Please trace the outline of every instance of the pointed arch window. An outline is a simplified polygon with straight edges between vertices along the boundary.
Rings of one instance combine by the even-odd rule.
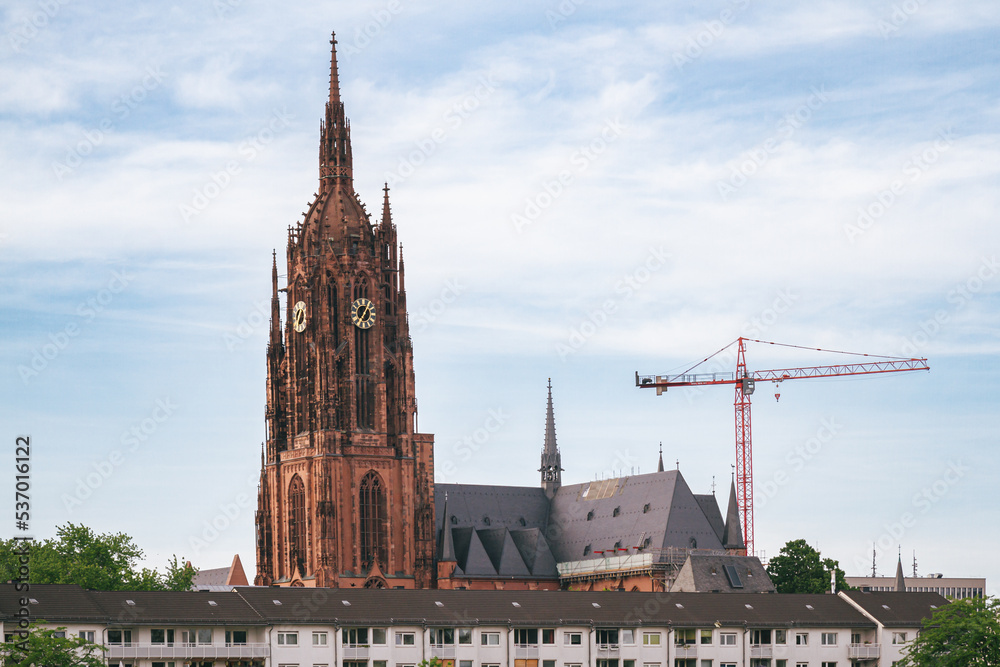
[[[300,574],[305,575],[305,564],[307,537],[305,502],[305,491],[304,484],[299,476],[295,475],[289,485],[288,498],[288,515],[290,559],[291,566],[299,565]]]
[[[386,532],[387,516],[385,494],[381,479],[375,471],[369,471],[362,480],[359,493],[359,517],[360,521],[359,540],[361,562],[362,566],[369,566],[376,561],[384,572],[387,568],[386,549]]]

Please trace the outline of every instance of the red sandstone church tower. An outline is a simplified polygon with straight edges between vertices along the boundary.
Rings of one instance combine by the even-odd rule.
[[[273,293],[270,337],[267,353],[267,436],[258,495],[256,585],[433,588],[434,581],[433,435],[416,433],[415,385],[406,309],[402,259],[385,189],[381,222],[374,224],[354,190],[350,130],[340,96],[335,43],[333,39],[329,97],[320,131],[319,190],[303,221],[290,228],[287,246],[287,289],[279,290],[276,258],[272,270]],[[279,291],[287,291],[285,325],[281,324]]]

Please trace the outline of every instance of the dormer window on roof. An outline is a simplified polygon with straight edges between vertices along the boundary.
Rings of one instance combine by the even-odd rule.
[[[620,506],[615,508],[613,511],[613,517],[617,517],[621,514],[621,510]]]

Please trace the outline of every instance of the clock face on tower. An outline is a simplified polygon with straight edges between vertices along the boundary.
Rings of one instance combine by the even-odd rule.
[[[306,305],[304,301],[299,301],[294,305],[292,315],[292,322],[294,330],[300,333],[306,329]]]
[[[358,298],[352,303],[351,310],[351,319],[355,326],[361,329],[368,329],[374,324],[375,318],[375,309],[373,303],[366,298]]]

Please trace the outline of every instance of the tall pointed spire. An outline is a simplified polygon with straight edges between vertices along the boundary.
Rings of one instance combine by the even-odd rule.
[[[384,228],[388,229],[391,225],[391,212],[389,200],[389,188],[387,182],[386,182],[383,189],[384,193],[382,219],[381,223]]]
[[[723,547],[727,550],[745,553],[746,549],[742,534],[740,519],[740,514],[738,506],[735,482],[734,479],[731,483],[731,487],[729,503],[726,518],[723,537]]]
[[[335,31],[331,35],[331,57],[329,103],[335,105],[341,103],[340,93],[339,74],[337,61]]]
[[[901,559],[901,552],[900,552],[895,578],[895,590],[898,592],[906,592],[906,586]]]
[[[353,166],[349,123],[346,119],[344,106],[341,100],[337,62],[335,33],[331,37],[331,59],[329,99],[326,106],[325,118],[321,125],[320,158],[320,186],[322,192],[327,193],[339,185],[343,185],[349,191],[353,192]]]
[[[662,453],[662,442],[660,442],[659,451],[659,458],[657,472],[664,472],[664,465]]]
[[[551,379],[549,377],[546,417],[545,435],[540,467],[541,479],[541,485],[548,497],[552,498],[561,485],[561,456],[556,441]]]
[[[443,517],[439,550],[438,562],[455,562],[456,559],[450,518],[448,510],[447,497],[447,491],[444,498]]]
[[[279,344],[281,339],[280,318],[280,303],[278,293],[278,277],[276,261],[276,251],[272,252],[272,287],[270,345],[275,345]]]

